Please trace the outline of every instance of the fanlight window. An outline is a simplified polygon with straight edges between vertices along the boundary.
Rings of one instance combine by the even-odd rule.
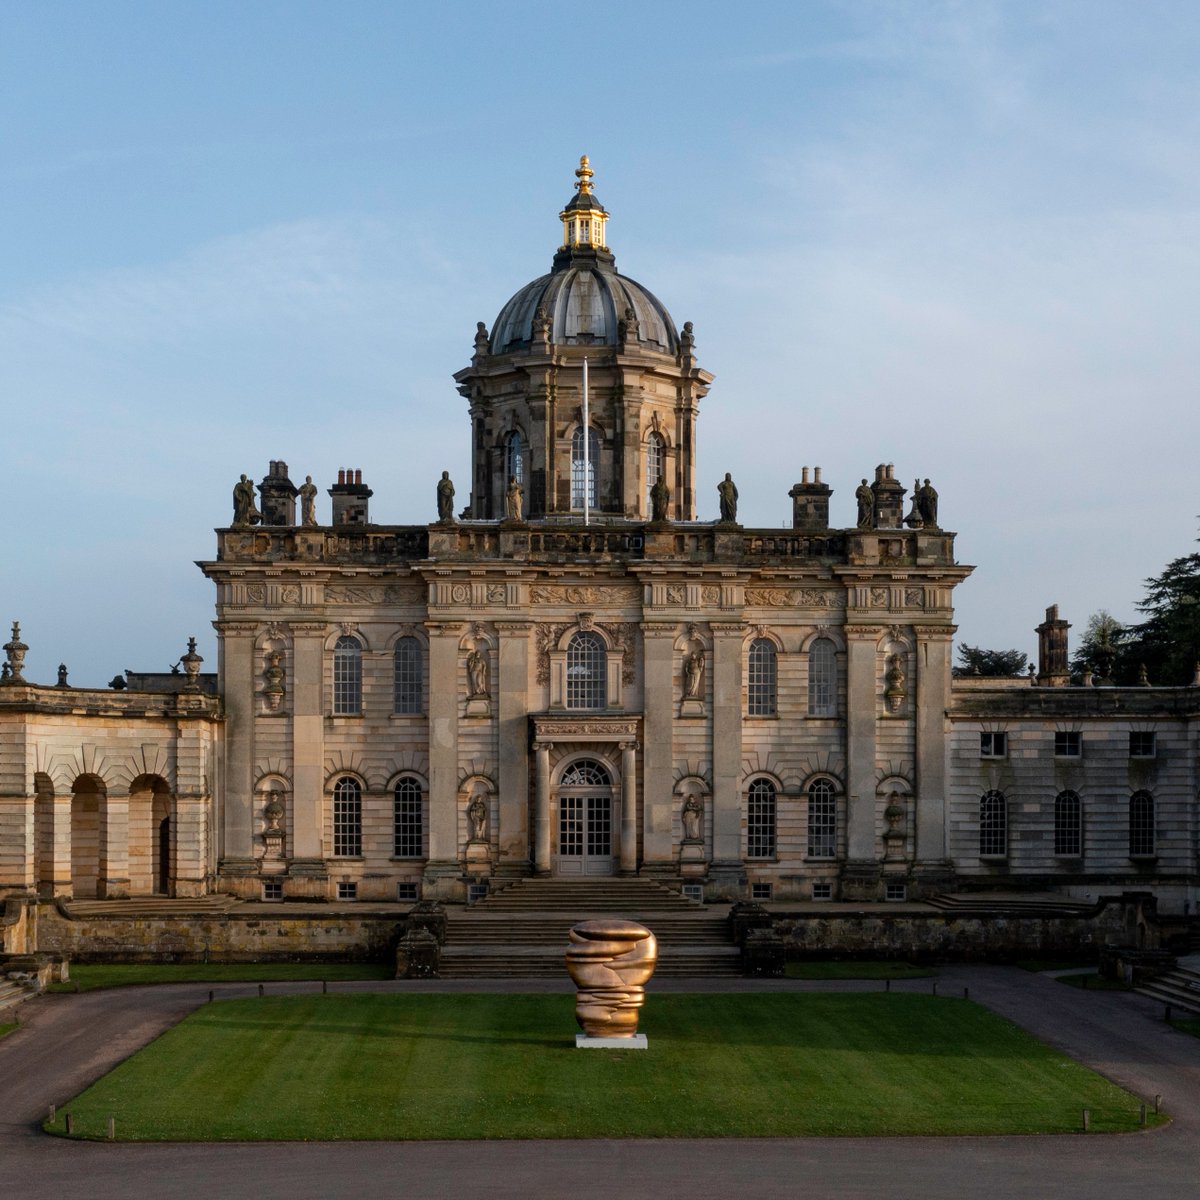
[[[515,477],[518,483],[524,485],[524,462],[525,456],[523,440],[519,432],[514,431],[509,434],[505,443],[505,483]]]
[[[398,714],[419,714],[422,710],[423,673],[422,668],[422,646],[417,638],[409,636],[398,639],[394,651],[394,712]]]
[[[808,711],[810,716],[836,716],[837,687],[836,670],[836,648],[829,638],[818,638],[812,644],[809,652],[808,673]]]
[[[571,764],[562,775],[560,788],[601,787],[611,786],[611,777],[605,767],[594,760],[584,759]]]
[[[1129,806],[1129,856],[1151,856],[1155,854],[1155,826],[1154,797],[1148,790],[1138,790],[1131,796]]]
[[[333,715],[348,715],[360,713],[362,700],[362,646],[356,638],[348,635],[338,638],[335,644],[333,660]]]
[[[595,632],[586,631],[575,634],[568,644],[566,656],[566,707],[570,709],[599,709],[606,705],[606,676],[607,654],[603,639]]]
[[[598,435],[594,429],[589,429],[588,455],[589,459],[585,479],[583,431],[582,427],[577,427],[572,436],[571,483],[571,504],[573,509],[584,509],[586,495],[588,508],[595,508],[597,500],[596,480],[600,445]]]
[[[1066,857],[1076,857],[1082,854],[1082,822],[1081,801],[1079,796],[1075,791],[1067,790],[1058,794],[1055,801],[1054,817],[1055,821],[1054,829],[1055,855]]]
[[[750,783],[747,795],[747,853],[749,858],[773,858],[776,851],[776,788],[772,781],[765,779],[756,779]]]
[[[394,855],[398,858],[419,858],[424,856],[423,794],[420,782],[413,777],[403,777],[396,785],[394,801]]]
[[[808,791],[808,857],[813,858],[833,858],[836,853],[837,823],[836,794],[833,782],[827,779],[818,779],[811,784]]]
[[[748,715],[753,716],[774,716],[776,712],[776,648],[769,639],[759,638],[752,641],[749,653],[748,676]]]
[[[980,803],[979,852],[981,856],[1003,856],[1007,854],[1008,832],[1008,820],[1007,799],[1001,791],[991,790],[983,795]]]
[[[651,493],[655,485],[662,478],[665,467],[665,441],[659,433],[651,433],[647,439],[646,452],[646,511],[648,515],[652,508]]]
[[[337,857],[356,857],[361,855],[362,823],[362,787],[356,779],[345,777],[335,783],[333,798],[333,854]]]

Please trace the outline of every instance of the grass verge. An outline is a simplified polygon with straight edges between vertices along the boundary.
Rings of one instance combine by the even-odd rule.
[[[1013,965],[1029,972],[1035,972],[1080,969],[1095,965],[1095,957],[1085,958],[1079,957],[1072,959],[1049,957],[1042,956],[1017,959],[1013,961]]]
[[[388,979],[394,976],[394,969],[385,964],[369,963],[316,963],[174,964],[73,964],[70,969],[71,979],[65,983],[49,985],[48,991],[59,992],[89,991],[102,988],[147,984],[197,982],[259,982],[308,980],[319,981]]]
[[[1172,1019],[1170,1023],[1174,1027],[1195,1037],[1200,1037],[1200,1018],[1193,1017],[1191,1018],[1180,1018]]]
[[[17,1028],[16,1024],[0,1024],[0,1038]]]
[[[807,980],[866,980],[930,978],[934,973],[931,969],[900,961],[830,961],[794,961],[785,963],[785,974],[787,978]]]
[[[1001,1134],[1078,1131],[1083,1107],[1090,1108],[1093,1131],[1135,1129],[1138,1103],[1134,1097],[988,1011],[965,1000],[895,993],[862,994],[652,995],[642,1018],[648,1052],[574,1049],[573,997],[558,995],[341,994],[225,1001],[206,1005],[60,1109],[51,1132],[63,1132],[65,1113],[72,1113],[76,1137],[103,1138],[111,1114],[119,1140],[423,1139]]]
[[[1058,981],[1072,987],[1089,990],[1106,991],[1128,991],[1132,990],[1129,985],[1118,979],[1112,979],[1093,973],[1083,973],[1063,976],[1059,977]]]

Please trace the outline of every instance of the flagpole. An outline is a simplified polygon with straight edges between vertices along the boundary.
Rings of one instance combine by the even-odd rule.
[[[583,478],[584,522],[585,526],[590,524],[590,437],[589,394],[588,360],[585,354],[583,361]]]

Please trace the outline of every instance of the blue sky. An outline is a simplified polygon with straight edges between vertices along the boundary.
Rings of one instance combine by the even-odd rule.
[[[979,567],[957,594],[961,640],[1031,651],[1044,607],[1055,601],[1078,627],[1100,606],[1131,620],[1144,578],[1194,547],[1200,269],[1200,8],[1191,3],[967,3],[605,4],[585,29],[556,4],[5,3],[0,1],[0,384],[6,511],[0,620],[21,619],[30,677],[50,682],[61,660],[77,684],[101,684],[121,669],[165,669],[194,633],[213,664],[212,592],[192,562],[211,556],[239,473],[260,479],[274,457],[327,488],[339,466],[359,467],[374,490],[373,518],[391,524],[433,519],[433,481],[447,468],[467,492],[467,411],[449,376],[468,362],[475,320],[491,321],[509,294],[549,266],[579,153],[591,155],[618,265],[695,325],[700,362],[718,375],[700,423],[701,516],[716,517],[716,480],[733,472],[746,524],[782,524],[802,465],[822,465],[837,523],[852,523],[857,480],[888,460],[902,481],[931,476],[962,559]]]

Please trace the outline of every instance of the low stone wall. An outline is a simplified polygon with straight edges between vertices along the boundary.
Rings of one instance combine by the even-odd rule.
[[[1094,915],[1069,917],[988,915],[962,916],[944,912],[836,913],[825,915],[772,913],[774,928],[783,938],[788,959],[843,957],[870,958],[899,958],[920,960],[999,961],[1033,955],[1071,955],[1098,952],[1102,945],[1124,941],[1127,926],[1122,904],[1111,904]]]
[[[246,962],[344,960],[365,961],[390,959],[402,930],[403,914],[287,913],[222,914],[172,917],[68,919],[53,906],[43,906],[40,916],[38,950],[63,955],[75,962]]]
[[[27,955],[35,949],[37,937],[37,905],[31,898],[19,897],[10,897],[0,903],[0,954],[15,955]]]

